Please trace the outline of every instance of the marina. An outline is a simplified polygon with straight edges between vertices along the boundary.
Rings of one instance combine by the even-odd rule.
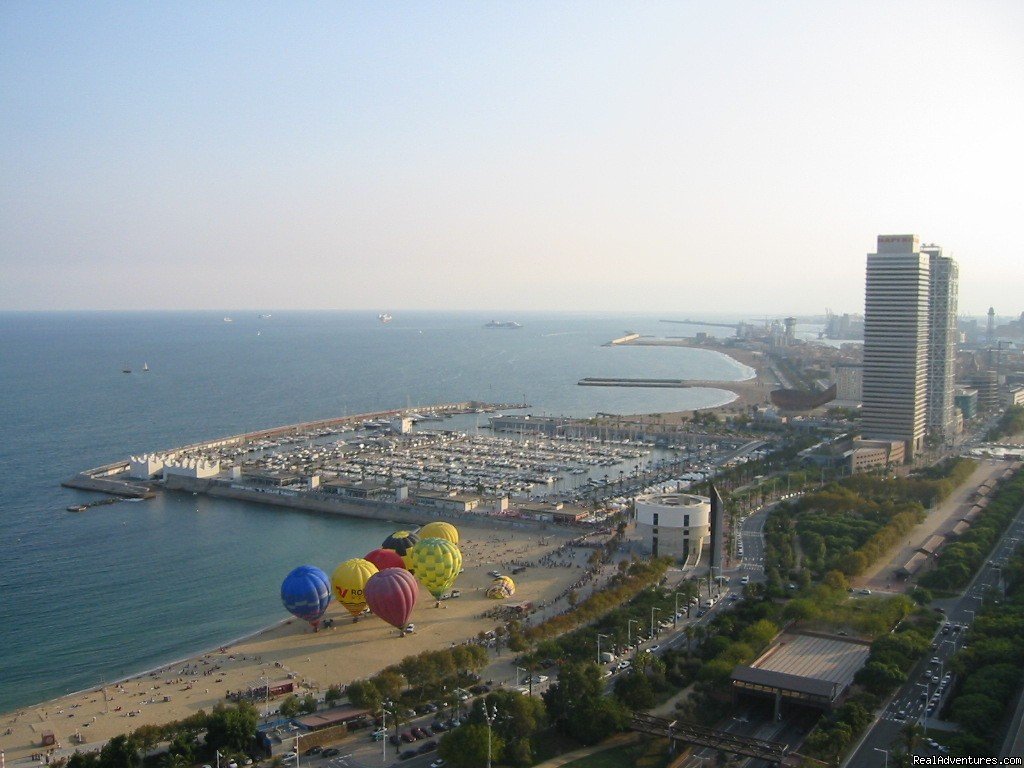
[[[598,524],[628,503],[628,493],[664,482],[688,483],[709,478],[717,467],[760,449],[740,437],[671,432],[655,421],[636,427],[595,430],[589,421],[497,413],[480,430],[479,415],[524,408],[522,404],[492,404],[470,401],[342,417],[227,437],[140,456],[87,471],[65,481],[66,486],[144,499],[162,490],[205,494],[309,511],[408,523],[426,523],[440,513],[528,523]]]

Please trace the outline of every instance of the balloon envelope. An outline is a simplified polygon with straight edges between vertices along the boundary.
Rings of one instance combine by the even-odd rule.
[[[378,548],[367,554],[364,559],[370,562],[380,571],[394,567],[401,568],[405,568],[405,562],[401,556],[394,550],[390,549]]]
[[[296,568],[287,575],[281,585],[281,599],[286,609],[294,615],[309,622],[316,629],[331,600],[331,584],[325,572],[313,566],[304,565]]]
[[[341,604],[354,616],[358,616],[366,607],[364,592],[365,584],[371,576],[378,572],[378,568],[372,563],[362,558],[355,558],[345,561],[336,568],[331,577],[334,595]]]
[[[504,599],[512,596],[515,592],[515,585],[513,580],[507,576],[502,576],[495,579],[485,593],[488,598],[495,599]]]
[[[418,585],[414,576],[403,568],[389,568],[372,575],[366,583],[364,590],[366,600],[371,612],[397,628],[404,629],[415,605],[418,595]]]
[[[409,552],[419,539],[417,535],[405,530],[395,532],[385,539],[380,548],[394,550],[402,557],[407,569],[411,568],[411,562],[409,558]]]
[[[416,532],[420,539],[433,538],[445,539],[456,545],[459,545],[459,533],[455,526],[450,523],[442,521],[428,523]]]
[[[458,547],[446,539],[427,538],[420,541],[410,550],[409,557],[417,577],[423,585],[438,600],[454,583],[462,567],[462,556]]]

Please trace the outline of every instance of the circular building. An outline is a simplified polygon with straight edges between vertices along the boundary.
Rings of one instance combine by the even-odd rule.
[[[665,556],[686,558],[692,550],[700,551],[704,540],[710,535],[711,498],[684,493],[654,493],[638,496],[635,501],[636,529],[646,547],[654,557]]]

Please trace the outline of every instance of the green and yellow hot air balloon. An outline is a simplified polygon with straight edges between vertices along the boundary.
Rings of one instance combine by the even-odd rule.
[[[459,542],[459,533],[455,526],[450,523],[441,521],[431,522],[419,529],[417,533],[420,539],[433,538],[438,538],[447,540],[458,546]]]
[[[355,617],[362,613],[367,607],[364,592],[365,586],[370,577],[377,573],[378,569],[373,563],[361,558],[354,558],[344,562],[335,569],[331,577],[332,589],[337,600]]]
[[[437,600],[439,606],[441,596],[451,588],[462,568],[462,555],[457,546],[446,539],[438,538],[424,538],[409,550],[408,556],[412,570],[420,582]]]

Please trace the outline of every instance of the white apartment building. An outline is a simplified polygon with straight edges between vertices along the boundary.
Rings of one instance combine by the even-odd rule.
[[[958,264],[952,257],[944,255],[941,247],[934,245],[925,245],[920,250],[929,256],[929,337],[926,428],[931,434],[944,441],[952,440],[956,433],[957,421],[954,405],[957,328],[958,283],[959,270]]]
[[[917,235],[880,235],[877,239],[877,251],[867,255],[863,381],[862,429],[865,438],[879,440],[901,440],[905,445],[908,459],[923,448],[926,426],[929,326],[930,259],[922,250]]]

